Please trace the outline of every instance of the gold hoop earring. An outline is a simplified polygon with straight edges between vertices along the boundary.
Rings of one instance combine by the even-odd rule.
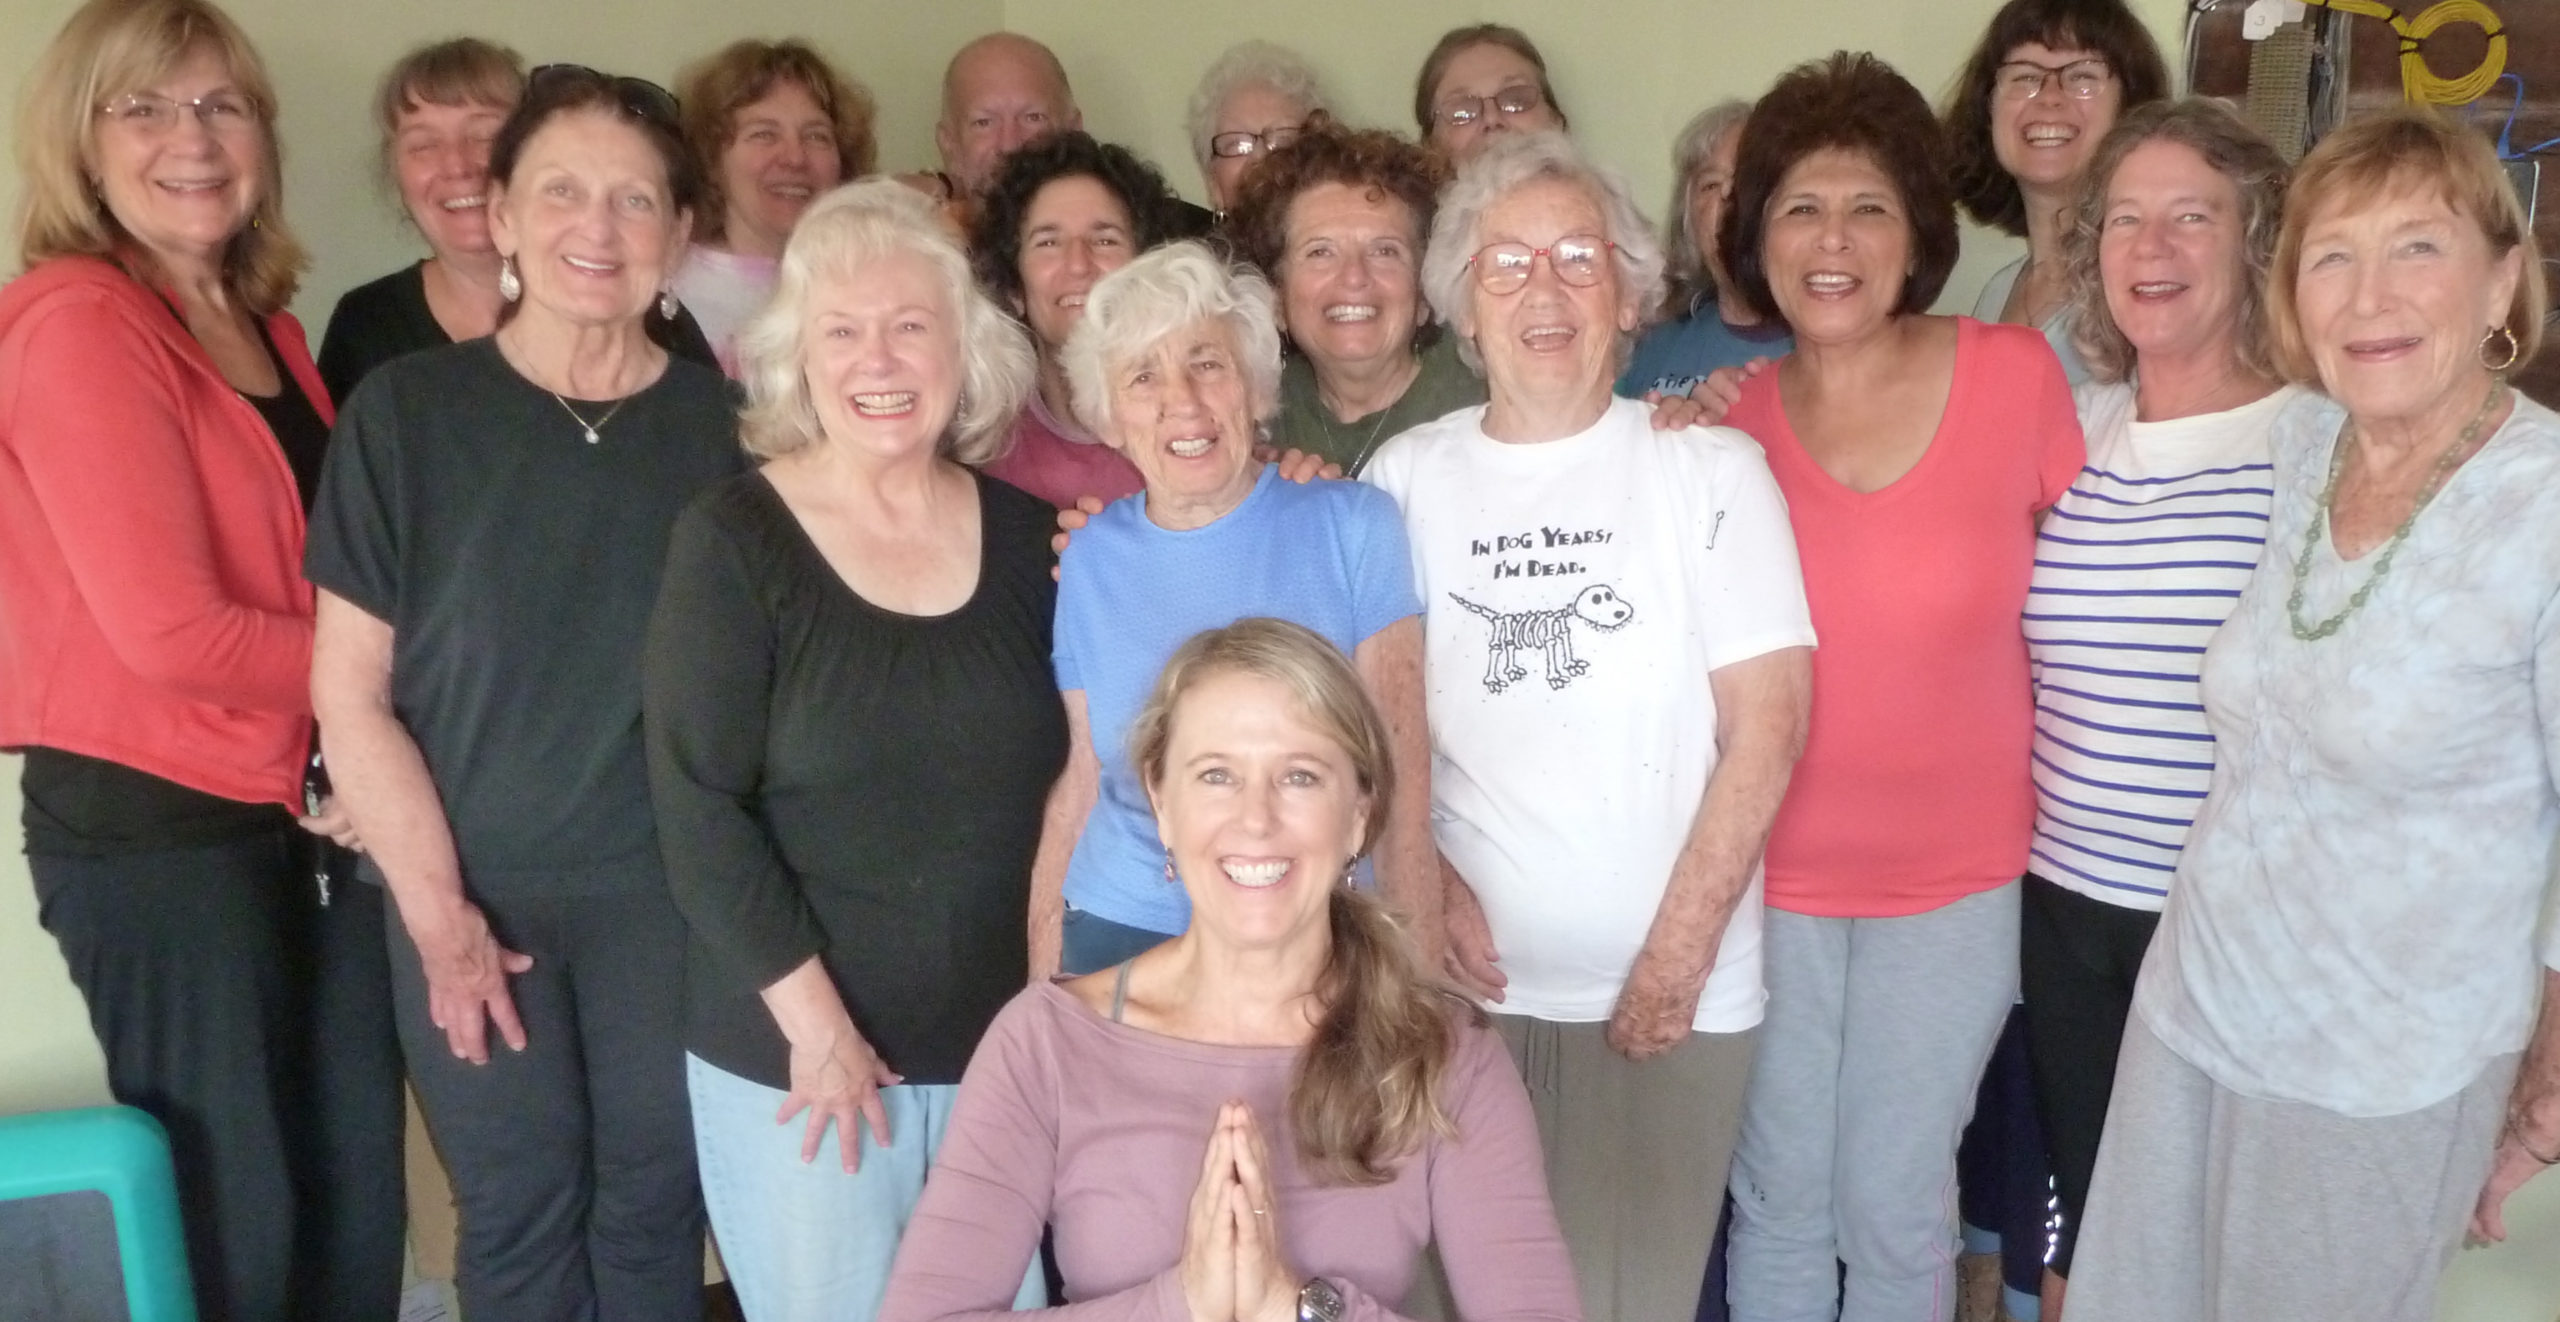
[[[2501,373],[2514,366],[2520,356],[2520,342],[2511,329],[2503,324],[2491,328],[2484,336],[2479,347],[2479,355],[2484,367],[2494,373]],[[2491,345],[2502,337],[2504,341],[2504,355],[2502,361],[2490,362]]]

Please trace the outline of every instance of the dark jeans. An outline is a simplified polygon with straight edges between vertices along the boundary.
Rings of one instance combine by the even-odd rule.
[[[1964,1131],[1958,1154],[1959,1203],[1964,1223],[2000,1235],[2003,1284],[2031,1300],[2038,1296],[2052,1229],[2051,1185],[2028,1061],[2027,1033],[2023,1011],[2012,1008],[1979,1084],[1975,1113]]]
[[[325,909],[311,880],[310,843],[297,832],[279,831],[209,846],[93,856],[31,854],[41,924],[54,936],[87,1006],[115,1098],[151,1113],[169,1132],[199,1313],[206,1322],[392,1317],[397,1311],[403,1259],[403,1106],[378,892],[341,878]]]
[[[2060,1220],[2051,1267],[2067,1278],[2105,1121],[2136,979],[2160,914],[2104,903],[2030,874],[2023,889],[2021,973],[2035,1090],[2052,1166]]]
[[[702,1315],[703,1204],[697,1174],[682,1048],[685,928],[669,897],[655,894],[479,901],[500,943],[533,958],[532,968],[509,979],[512,998],[528,1039],[524,1052],[511,1051],[491,1026],[488,1064],[475,1066],[454,1056],[444,1033],[430,1022],[422,960],[395,912],[388,921],[400,1036],[432,1137],[450,1172],[461,1218],[457,1283],[463,1315],[475,1322],[698,1322]]]
[[[1069,906],[1064,912],[1062,922],[1061,972],[1068,975],[1083,975],[1114,967],[1166,941],[1173,936],[1115,922]]]

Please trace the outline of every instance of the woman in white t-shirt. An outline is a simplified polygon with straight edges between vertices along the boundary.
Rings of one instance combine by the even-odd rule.
[[[1560,134],[1512,134],[1470,159],[1444,198],[1424,260],[1424,290],[1488,385],[1490,402],[1409,430],[1385,445],[1364,474],[1401,503],[1425,615],[1435,831],[1447,879],[1451,973],[1485,1000],[1529,1085],[1559,1215],[1593,1322],[1690,1316],[1695,1309],[1764,998],[1759,964],[1760,852],[1806,730],[1813,635],[1784,503],[1757,446],[1736,431],[1655,431],[1645,405],[1611,396],[1641,311],[1658,299],[1662,257],[1619,181],[1590,167]]]
[[[2038,677],[2033,745],[2037,813],[2023,893],[2021,972],[2035,1088],[2060,1216],[2046,1256],[2045,1302],[2057,1309],[2072,1257],[2134,985],[2186,836],[2211,780],[2215,753],[2197,688],[2205,645],[2236,604],[2260,557],[2272,495],[2271,426],[2300,390],[2278,385],[2267,340],[2263,288],[2281,211],[2286,168],[2272,145],[2217,102],[2194,98],[2133,109],[2095,150],[2064,254],[2072,275],[2070,307],[2094,380],[2077,391],[2088,464],[2043,522],[2023,625]]]

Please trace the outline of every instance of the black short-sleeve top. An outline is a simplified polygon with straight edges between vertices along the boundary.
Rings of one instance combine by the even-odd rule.
[[[519,375],[489,338],[409,354],[374,369],[339,415],[310,529],[304,567],[312,582],[393,626],[393,707],[422,752],[454,835],[467,892],[483,897],[627,894],[664,885],[650,807],[640,723],[640,649],[676,515],[704,489],[742,469],[732,392],[717,372],[672,358],[658,380],[621,402],[564,400]],[[589,444],[583,426],[608,415]]]
[[[861,598],[830,565],[765,477],[749,473],[714,488],[679,519],[647,648],[646,697],[651,774],[672,891],[690,926],[688,1050],[713,1065],[774,1088],[788,1087],[788,1047],[757,992],[818,954],[868,1042],[911,1083],[955,1083],[986,1027],[1026,978],[1029,879],[1045,798],[1066,760],[1066,721],[1050,668],[1054,510],[1012,487],[976,474],[982,550],[976,589],[958,609],[931,618],[890,611]]]

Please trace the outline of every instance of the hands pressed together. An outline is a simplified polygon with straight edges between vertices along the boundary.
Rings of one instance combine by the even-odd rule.
[[[1283,1252],[1268,1147],[1252,1109],[1239,1100],[1222,1104],[1207,1145],[1200,1177],[1189,1204],[1183,1252],[1177,1268],[1191,1322],[1295,1322],[1302,1280]]]

